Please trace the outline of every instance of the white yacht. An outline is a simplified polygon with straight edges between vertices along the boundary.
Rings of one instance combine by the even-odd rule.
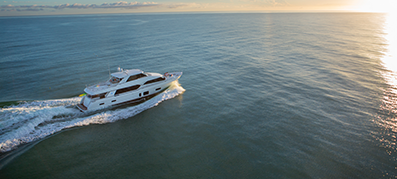
[[[77,106],[82,112],[92,111],[112,106],[130,103],[136,103],[149,98],[165,90],[169,87],[172,82],[178,80],[181,76],[183,72],[176,72],[168,73],[168,72],[163,75],[158,73],[146,73],[138,69],[133,69],[112,73],[108,81],[87,87],[84,90],[86,94],[81,101]]]

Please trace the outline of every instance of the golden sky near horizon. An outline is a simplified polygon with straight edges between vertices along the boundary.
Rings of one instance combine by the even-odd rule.
[[[96,0],[82,0],[78,1],[70,0],[62,0],[55,2],[51,0],[44,0],[38,1],[30,0],[10,1],[4,0],[0,2],[0,16],[19,15],[40,15],[63,14],[82,14],[105,13],[164,12],[202,12],[206,11],[213,12],[337,12],[341,11],[356,12],[393,12],[397,0],[211,0],[176,0],[170,1],[166,0],[142,1],[121,1],[107,2]]]

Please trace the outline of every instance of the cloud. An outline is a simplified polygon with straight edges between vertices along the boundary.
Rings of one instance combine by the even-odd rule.
[[[15,10],[20,12],[23,11],[42,11],[45,9],[41,8],[40,9],[36,8],[29,8],[27,9],[17,9]]]
[[[178,4],[170,4],[165,7],[169,8],[174,9],[176,8],[189,6],[187,5],[189,4],[180,3],[176,3]]]
[[[193,3],[173,3],[169,4],[166,5],[164,4],[163,3],[162,7],[169,8],[169,9],[184,8],[200,8],[204,5],[203,4]]]
[[[61,12],[62,10],[66,10],[61,13],[68,13],[68,10],[73,13],[85,11],[89,13],[95,13],[92,11],[100,12],[103,10],[107,10],[112,11],[121,10],[144,9],[142,10],[136,10],[137,12],[152,11],[166,12],[167,11],[202,11],[245,10],[249,10],[278,9],[282,8],[291,7],[290,3],[286,2],[291,0],[222,0],[225,2],[205,3],[196,3],[192,2],[188,3],[164,3],[160,4],[156,2],[132,2],[120,1],[112,3],[92,4],[81,4],[77,3],[73,4],[65,3],[67,4],[51,5],[4,5],[0,6],[0,12],[4,12],[17,11],[19,12],[24,11],[40,11],[44,13],[50,12],[52,13]],[[0,13],[0,17],[2,14]]]
[[[286,6],[290,5],[287,1],[283,0],[239,0],[242,2],[246,2],[250,3],[261,4],[267,6]]]
[[[6,5],[0,6],[1,11],[40,11],[46,9],[54,9],[58,10],[65,9],[135,9],[140,8],[151,7],[162,6],[162,5],[155,2],[145,2],[141,3],[137,2],[130,2],[130,3],[123,1],[118,1],[120,2],[112,3],[104,3],[100,5],[92,4],[77,4],[79,3],[71,4],[62,4],[53,6],[45,5],[16,5],[18,6],[10,5]]]
[[[273,4],[273,6],[285,6],[290,5],[287,1],[283,0],[268,0],[268,2]]]

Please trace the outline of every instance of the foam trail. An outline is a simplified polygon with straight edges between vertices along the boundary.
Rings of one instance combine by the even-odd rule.
[[[66,99],[26,102],[28,103],[21,104],[0,109],[0,152],[6,152],[11,150],[22,144],[31,142],[35,140],[40,139],[60,131],[63,129],[79,126],[84,126],[92,124],[104,124],[131,117],[145,110],[156,106],[163,101],[174,98],[185,91],[179,84],[178,82],[174,82],[169,89],[145,102],[138,105],[125,108],[102,112],[86,116],[76,109],[67,107],[77,105],[81,99],[80,97]]]

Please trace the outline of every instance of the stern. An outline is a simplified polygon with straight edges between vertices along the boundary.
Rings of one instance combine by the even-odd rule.
[[[85,96],[84,96],[79,104],[76,105],[78,109],[82,112],[88,111],[87,110],[88,108],[87,107],[89,103],[88,101],[87,103],[87,99],[89,101],[91,100]]]

